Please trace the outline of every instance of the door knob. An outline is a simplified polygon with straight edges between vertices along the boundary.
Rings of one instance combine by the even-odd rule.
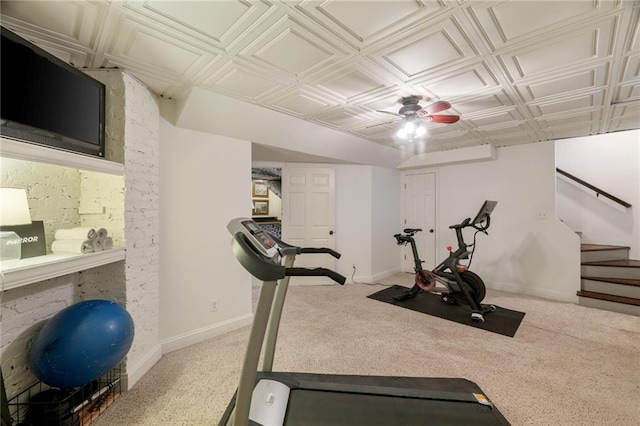
[[[330,232],[329,230],[329,235],[333,235],[334,233],[335,232],[331,230]]]
[[[430,233],[434,233],[434,229],[430,229],[429,231]]]

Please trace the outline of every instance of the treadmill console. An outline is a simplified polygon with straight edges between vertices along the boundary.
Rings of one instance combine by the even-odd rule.
[[[272,259],[279,255],[279,247],[275,240],[261,227],[256,222],[251,219],[245,218],[238,218],[230,221],[227,228],[232,235],[234,235],[239,232],[243,233],[249,240],[252,246],[264,256]]]
[[[475,225],[483,221],[490,216],[497,204],[497,201],[485,200],[483,204],[477,214],[475,218],[472,220],[471,225]]]

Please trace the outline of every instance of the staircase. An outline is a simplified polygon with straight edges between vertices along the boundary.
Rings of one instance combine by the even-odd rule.
[[[640,316],[640,260],[629,259],[629,247],[592,244],[581,244],[581,290],[577,292],[580,305],[590,307],[632,315]]]

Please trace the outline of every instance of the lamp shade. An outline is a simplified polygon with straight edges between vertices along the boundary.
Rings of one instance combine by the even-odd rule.
[[[26,191],[25,189],[17,188],[0,188],[0,226],[10,226],[31,224],[31,220],[27,198]]]

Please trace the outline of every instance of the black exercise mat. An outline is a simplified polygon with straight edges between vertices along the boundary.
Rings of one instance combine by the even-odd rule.
[[[485,319],[485,323],[477,323],[471,320],[471,311],[468,305],[448,305],[442,301],[440,295],[421,291],[414,298],[403,301],[397,301],[392,298],[408,290],[408,288],[396,285],[367,296],[369,298],[430,315],[489,331],[510,337],[514,336],[521,322],[525,315],[525,313],[507,309],[496,306],[496,311],[484,315]]]

